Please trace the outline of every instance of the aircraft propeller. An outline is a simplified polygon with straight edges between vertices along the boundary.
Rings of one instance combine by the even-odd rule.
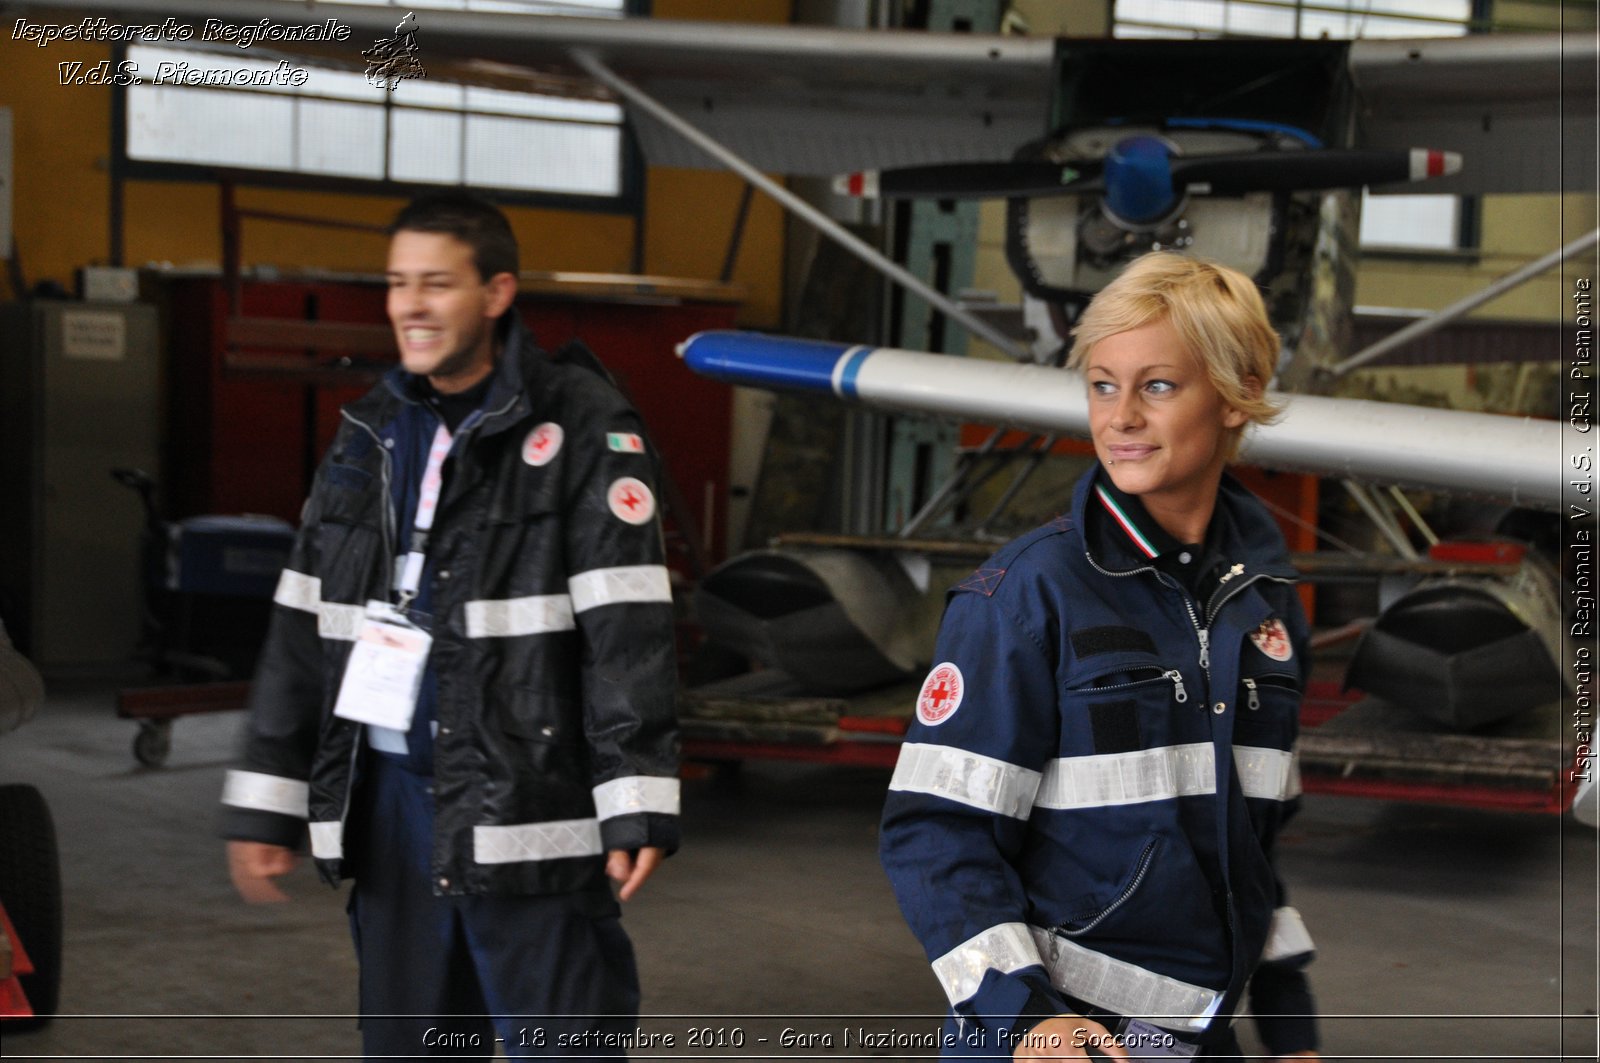
[[[1139,134],[1118,139],[1103,160],[1067,163],[1041,160],[944,164],[851,173],[835,179],[836,192],[862,198],[1028,198],[1094,194],[1103,196],[1105,209],[1128,224],[1149,225],[1170,216],[1189,194],[1239,195],[1249,192],[1328,189],[1415,181],[1457,173],[1462,165],[1460,154],[1426,149],[1375,150],[1352,149],[1263,150],[1185,156],[1173,142],[1157,135]]]

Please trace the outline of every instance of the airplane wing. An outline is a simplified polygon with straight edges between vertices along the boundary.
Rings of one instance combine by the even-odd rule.
[[[1049,38],[642,19],[572,17],[422,9],[416,13],[421,58],[462,79],[505,85],[508,71],[533,70],[582,83],[572,52],[584,50],[762,170],[798,175],[819,175],[950,161],[1010,159],[1018,147],[1048,133],[1051,94],[1059,83],[1057,42]],[[1559,190],[1590,187],[1594,171],[1596,40],[1579,34],[1496,35],[1421,41],[1359,41],[1349,44],[1348,63],[1360,99],[1357,147],[1410,148],[1420,143],[1467,158],[1464,172],[1428,190],[1463,193]],[[158,22],[169,15],[200,26],[208,19],[302,25],[334,19],[353,30],[348,42],[334,48],[265,41],[250,50],[256,58],[273,51],[361,69],[359,50],[392,31],[398,8],[292,0],[236,0],[224,6],[212,0],[50,0],[49,4],[8,6],[73,11],[134,23]],[[715,166],[713,160],[647,115],[634,113],[636,128],[650,161],[667,166]],[[1197,50],[1226,42],[1194,41]]]
[[[1592,505],[1562,472],[1561,455],[1587,452],[1583,426],[1548,420],[1300,394],[1277,394],[1283,415],[1273,424],[1252,428],[1240,453],[1241,462],[1267,468],[1454,493],[1554,512]],[[1062,369],[741,332],[698,333],[680,344],[679,354],[693,371],[728,383],[822,395],[865,406],[1089,438],[1087,394],[1081,375]]]

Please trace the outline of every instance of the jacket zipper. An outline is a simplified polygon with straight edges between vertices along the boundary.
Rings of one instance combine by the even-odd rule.
[[[1179,703],[1187,702],[1187,693],[1182,681],[1181,672],[1175,669],[1167,669],[1161,671],[1159,675],[1137,680],[1105,686],[1096,686],[1089,689],[1096,695],[1141,686],[1164,678],[1170,680],[1174,686],[1174,698]]]
[[[1100,566],[1089,552],[1085,550],[1086,561],[1100,574],[1113,578],[1120,578],[1151,573],[1165,586],[1177,591],[1196,632],[1199,648],[1198,661],[1209,683],[1210,673],[1209,630],[1202,625],[1191,596],[1154,566],[1147,566],[1122,572],[1111,571]]]
[[[382,457],[381,470],[383,518],[382,522],[385,568],[386,599],[392,589],[396,551],[392,491],[392,456],[379,435],[373,428],[341,409],[341,417],[363,430],[374,440]],[[357,771],[357,762],[365,737],[365,724],[356,723],[347,770],[346,790],[340,813],[340,840],[342,861],[345,830],[349,812],[353,803],[353,792]]]
[[[1066,937],[1074,937],[1082,935],[1093,929],[1129,900],[1142,883],[1148,872],[1157,842],[1152,840],[1147,842],[1140,855],[1134,878],[1115,900],[1086,924],[1076,929],[1067,929],[1065,925],[1059,925],[1053,928],[1053,932]],[[1052,948],[1052,961],[1055,957],[1055,950]]]
[[[1260,702],[1258,694],[1258,685],[1273,686],[1279,686],[1287,689],[1293,687],[1293,677],[1285,673],[1266,673],[1261,676],[1252,678],[1243,678],[1242,683],[1248,690],[1247,703],[1249,709],[1257,711],[1260,707]],[[1274,679],[1288,679],[1290,683],[1281,683],[1269,682]]]

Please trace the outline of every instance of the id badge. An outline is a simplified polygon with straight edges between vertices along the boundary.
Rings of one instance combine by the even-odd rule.
[[[431,636],[387,603],[370,600],[346,667],[333,713],[340,718],[402,731],[409,731],[432,641]]]
[[[1199,1046],[1178,1040],[1176,1036],[1152,1024],[1136,1018],[1129,1017],[1123,1019],[1116,1029],[1116,1037],[1119,1044],[1135,1059],[1185,1059],[1195,1056]]]

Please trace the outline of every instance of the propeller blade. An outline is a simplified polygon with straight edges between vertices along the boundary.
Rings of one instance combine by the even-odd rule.
[[[1459,172],[1462,162],[1460,154],[1424,149],[1372,150],[1344,149],[1320,149],[1303,151],[1263,152],[1172,157],[1171,166],[1174,185],[1200,191],[1193,186],[1205,185],[1211,193],[1229,194],[1278,190],[1310,190],[1418,181]]]

